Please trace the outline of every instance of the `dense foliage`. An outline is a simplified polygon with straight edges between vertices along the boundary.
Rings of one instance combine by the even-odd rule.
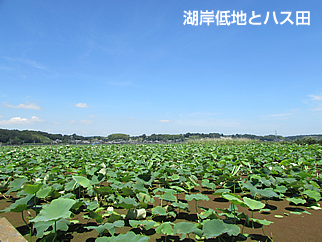
[[[28,210],[35,210],[36,216],[26,221],[32,233],[40,238],[47,236],[52,241],[66,233],[71,223],[79,223],[70,219],[76,214],[82,213],[84,218],[95,219],[98,226],[85,226],[89,230],[97,230],[97,241],[146,241],[150,238],[139,233],[152,229],[163,236],[178,235],[183,239],[192,234],[198,238],[205,240],[212,238],[245,237],[243,226],[250,224],[270,225],[271,221],[256,219],[256,213],[269,210],[266,203],[271,199],[286,200],[295,205],[302,204],[308,207],[314,207],[321,198],[322,168],[322,147],[316,144],[308,145],[269,143],[265,144],[258,143],[234,146],[230,145],[189,145],[185,144],[169,145],[116,145],[82,146],[0,147],[0,191],[5,198],[13,196],[19,198],[2,212],[16,212],[23,213]],[[193,189],[204,187],[214,194],[231,203],[228,209],[198,208],[198,201],[207,201],[210,197]],[[181,209],[197,215],[195,221],[176,221]],[[125,226],[139,228],[138,234],[131,232],[115,236],[115,229]],[[249,213],[237,212],[240,206],[249,208]],[[194,210],[187,205],[190,200],[195,202]],[[177,199],[179,193],[184,195],[185,202]],[[308,211],[297,209],[292,212],[299,214]]]

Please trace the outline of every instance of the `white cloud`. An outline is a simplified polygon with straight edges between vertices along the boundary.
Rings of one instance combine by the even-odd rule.
[[[41,63],[38,62],[33,60],[28,59],[18,58],[5,57],[5,59],[12,61],[19,62],[32,67],[38,69],[42,70],[49,71],[49,68]]]
[[[15,106],[15,105],[10,104],[6,102],[3,102],[3,105],[10,108],[17,108],[32,109],[39,110],[42,108],[34,103],[25,102],[27,103],[25,104],[20,104]]]
[[[88,108],[89,106],[85,103],[79,103],[75,105],[76,107],[83,108]]]
[[[3,118],[5,116],[1,116],[0,114],[0,118]]]
[[[96,116],[94,115],[90,115],[90,118],[96,118]]]
[[[74,120],[70,120],[66,122],[70,123],[76,123],[76,121]]]
[[[53,122],[53,124],[54,124],[58,125],[62,123],[58,122]]]
[[[45,121],[35,116],[33,116],[29,119],[20,117],[14,117],[8,120],[0,120],[0,124],[2,125],[19,124],[28,124],[38,122],[43,122]]]
[[[93,124],[93,121],[91,120],[82,120],[78,123],[85,124]]]
[[[159,120],[159,122],[166,123],[172,122],[169,120]]]
[[[322,107],[321,108],[317,108],[311,110],[317,112],[319,111],[322,111]]]
[[[310,97],[312,101],[322,101],[322,95],[312,95],[314,94],[308,96]]]

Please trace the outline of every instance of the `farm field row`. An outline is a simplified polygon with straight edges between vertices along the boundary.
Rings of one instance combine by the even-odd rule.
[[[201,145],[197,144],[145,145],[50,146],[34,147],[0,147],[0,216],[5,217],[30,241],[194,241],[270,241],[319,241],[322,236],[322,213],[320,208],[322,177],[321,173],[322,161],[322,148],[319,144],[302,146],[295,144],[258,143],[238,145]]]

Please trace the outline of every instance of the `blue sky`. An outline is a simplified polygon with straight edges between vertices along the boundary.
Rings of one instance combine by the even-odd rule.
[[[287,0],[283,1],[267,0],[214,0],[208,1],[166,0],[92,0],[50,0],[0,0],[0,128],[41,130],[53,133],[107,136],[112,133],[126,133],[132,135],[159,133],[218,132],[226,134],[247,133],[262,135],[277,133],[281,135],[312,134],[322,133],[322,2],[318,0]],[[229,11],[228,17],[235,11],[246,13],[246,25],[217,25],[216,19],[208,27],[206,21],[199,25],[201,11],[213,11]],[[198,11],[198,26],[184,24],[184,11]],[[310,11],[310,25],[296,25],[296,11]],[[262,25],[253,25],[248,22],[253,12],[261,17],[252,20]],[[281,25],[288,15],[280,12],[291,12],[290,20]],[[270,12],[268,22],[264,24],[268,12]],[[274,11],[278,24],[274,20]]]

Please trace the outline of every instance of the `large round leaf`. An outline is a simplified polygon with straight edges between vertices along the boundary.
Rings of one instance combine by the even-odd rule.
[[[206,221],[203,227],[203,233],[206,238],[213,238],[225,233],[227,230],[227,229],[224,225],[223,221],[219,219],[213,219],[215,220],[210,220]]]
[[[89,188],[91,187],[90,180],[89,181],[86,177],[80,176],[72,176],[73,179],[79,184],[83,187],[85,188]]]
[[[180,222],[176,224],[175,225],[173,229],[173,233],[176,234],[183,234],[181,238],[182,241],[186,236],[186,234],[191,233],[191,232],[199,235],[200,236],[202,235],[202,231],[196,227],[196,225],[192,223],[186,222]]]
[[[38,192],[42,186],[44,184],[31,185],[33,184],[26,184],[24,187],[24,191],[28,193],[29,194],[34,194]]]
[[[243,199],[245,204],[252,210],[260,209],[265,207],[265,204],[260,202],[261,201],[256,201],[256,200],[245,197]]]
[[[319,192],[311,190],[306,190],[302,193],[304,194],[311,198],[316,199],[314,200],[319,201],[321,198],[321,194]]]
[[[197,194],[185,195],[185,199],[188,201],[197,200],[195,201],[204,200],[208,201],[209,199],[209,197],[205,195],[199,193]]]
[[[105,237],[107,236],[101,237],[96,239],[95,242],[123,242],[127,241],[134,242],[148,242],[149,238],[150,237],[140,235],[136,235],[134,232],[130,231],[125,234],[121,234],[117,236],[109,237]]]
[[[61,218],[69,218],[71,214],[70,209],[76,202],[75,200],[64,198],[60,198],[52,201],[48,206],[44,207],[43,208],[35,219],[29,221],[34,222],[49,221],[54,220],[58,220]]]

